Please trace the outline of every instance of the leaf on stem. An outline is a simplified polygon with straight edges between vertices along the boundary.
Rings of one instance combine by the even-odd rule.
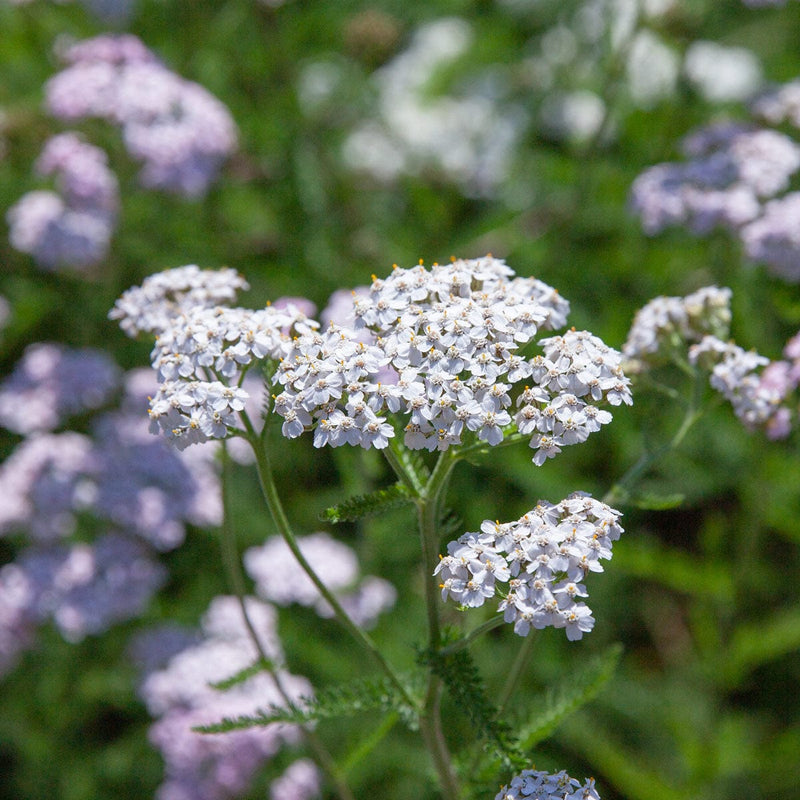
[[[244,668],[228,678],[208,684],[211,688],[221,691],[226,691],[237,685],[245,682],[250,678],[263,671],[271,671],[275,669],[275,665],[271,662],[263,659],[259,659],[249,666]]]
[[[614,673],[622,653],[622,645],[616,644],[608,648],[604,652],[585,662],[576,670],[565,677],[538,702],[534,702],[531,706],[541,710],[522,729],[519,739],[519,747],[523,750],[530,750],[537,744],[551,735],[563,720],[595,698]]]
[[[278,706],[272,705],[265,709],[256,709],[252,715],[243,715],[224,719],[219,722],[194,728],[196,732],[213,734],[268,725],[278,722],[285,723],[304,724],[315,721],[347,717],[373,710],[378,710],[384,713],[395,712],[412,729],[416,727],[416,711],[408,706],[395,686],[386,678],[360,680],[337,685],[320,691],[313,697],[301,697],[298,702],[289,706]]]
[[[354,521],[369,516],[377,514],[394,507],[412,502],[413,498],[411,492],[405,485],[398,482],[386,488],[368,494],[351,497],[342,503],[325,509],[320,515],[321,520],[335,524],[345,521]]]

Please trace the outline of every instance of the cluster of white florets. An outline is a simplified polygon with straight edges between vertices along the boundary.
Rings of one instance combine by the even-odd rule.
[[[684,297],[656,297],[637,312],[622,351],[627,360],[626,369],[640,371],[648,364],[656,363],[671,351],[685,351],[686,343],[697,342],[708,334],[723,338],[727,335],[731,319],[730,303],[731,289],[708,286]]]
[[[443,600],[451,597],[464,607],[478,607],[498,592],[498,583],[509,585],[497,610],[503,612],[505,621],[514,624],[514,632],[525,637],[531,629],[564,628],[568,639],[577,640],[593,628],[595,621],[588,606],[578,599],[588,596],[583,581],[588,573],[604,571],[599,560],[611,558],[612,542],[618,539],[623,530],[619,523],[621,513],[579,491],[556,505],[543,501],[518,520],[506,524],[485,520],[479,532],[467,533],[448,544],[448,555],[442,557],[435,571],[440,577]]]
[[[571,778],[564,770],[554,774],[541,771],[527,769],[513,778],[510,784],[502,787],[496,796],[494,800],[521,800],[521,798],[532,798],[532,800],[601,800],[595,788],[595,782],[593,778],[588,778],[582,786],[577,779]]]
[[[538,342],[545,352],[530,359],[520,352],[540,331],[565,326],[569,305],[553,288],[533,278],[518,278],[502,260],[489,257],[434,266],[397,269],[385,280],[375,278],[367,294],[354,296],[354,330],[333,325],[323,332],[312,331],[297,338],[289,357],[282,362],[275,378],[285,389],[275,400],[275,410],[284,417],[283,434],[293,439],[313,427],[315,446],[352,444],[383,449],[396,432],[389,414],[403,414],[404,444],[411,449],[444,450],[463,443],[469,433],[491,445],[498,445],[509,431],[531,434],[537,465],[560,451],[560,447],[582,441],[612,418],[594,404],[631,403],[629,386],[620,366],[621,355],[590,333],[573,331]],[[517,386],[528,379],[529,387]]]
[[[157,337],[151,360],[160,382],[159,390],[150,402],[151,432],[164,431],[168,439],[180,449],[215,438],[225,438],[237,422],[236,413],[243,411],[250,394],[241,386],[246,370],[256,362],[285,359],[292,347],[292,336],[312,331],[317,325],[294,303],[257,310],[225,307],[217,304],[231,301],[248,284],[233,270],[210,271],[191,265],[151,276],[141,286],[130,289],[118,300],[110,315],[131,335],[141,332],[155,332]]]
[[[154,274],[146,278],[141,285],[130,288],[117,300],[109,315],[109,319],[118,320],[121,328],[128,336],[135,337],[142,333],[160,334],[168,329],[174,319],[192,310],[227,305],[235,301],[239,291],[249,289],[247,282],[234,269],[204,270],[195,265],[188,265]]]

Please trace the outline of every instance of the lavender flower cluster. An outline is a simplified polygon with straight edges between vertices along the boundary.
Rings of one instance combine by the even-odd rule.
[[[388,581],[374,576],[360,578],[357,558],[352,549],[324,533],[317,533],[297,539],[300,550],[309,563],[313,564],[318,575],[327,588],[332,591],[355,624],[367,628],[372,626],[380,614],[392,608],[396,600],[396,590]],[[245,569],[255,582],[258,595],[280,607],[294,603],[313,608],[322,617],[332,617],[333,611],[302,569],[282,538],[271,538],[262,546],[248,549],[244,556]]]
[[[227,800],[246,792],[256,772],[282,749],[300,743],[300,731],[298,726],[278,723],[220,734],[205,734],[194,731],[195,727],[217,723],[224,718],[253,713],[271,706],[284,707],[288,699],[297,705],[312,694],[312,688],[306,679],[279,669],[273,675],[260,672],[224,691],[214,688],[214,684],[227,679],[255,663],[259,656],[244,620],[238,600],[233,597],[216,597],[203,617],[201,636],[176,649],[174,630],[164,631],[165,663],[154,668],[152,654],[162,644],[159,631],[150,632],[134,646],[133,652],[146,650],[150,667],[141,685],[140,693],[155,721],[150,732],[151,742],[160,750],[165,762],[165,778],[156,795],[161,800]],[[311,762],[303,760],[289,767],[273,784],[271,792],[275,798],[309,798],[317,795],[321,777]],[[248,615],[263,648],[274,663],[283,661],[274,608],[250,597],[245,600]]]
[[[785,360],[773,362],[753,351],[747,351],[732,342],[724,342],[712,336],[707,336],[689,349],[690,361],[710,371],[710,384],[730,402],[736,415],[749,430],[764,429],[770,439],[782,439],[790,434],[794,414],[789,404],[790,396],[800,384],[800,333],[789,341],[784,349]],[[797,408],[796,398],[792,405]]]
[[[601,800],[595,788],[595,782],[593,778],[588,778],[582,786],[577,779],[571,778],[564,770],[554,774],[541,771],[527,769],[523,771],[512,779],[511,783],[502,787],[496,796],[494,800],[520,800],[524,798],[534,798],[534,800]]]
[[[121,407],[95,416],[88,434],[51,432],[48,428],[62,424],[66,416],[92,410],[116,389],[120,371],[101,354],[42,344],[29,348],[17,370],[0,387],[3,423],[28,435],[0,466],[0,494],[6,499],[0,507],[0,536],[23,535],[25,544],[15,561],[0,567],[0,596],[4,610],[0,615],[0,670],[11,669],[20,651],[33,644],[36,628],[50,618],[71,642],[101,632],[110,626],[140,614],[166,577],[153,552],[173,549],[183,541],[187,523],[207,526],[219,523],[221,508],[216,470],[209,453],[199,451],[186,458],[150,436],[140,412],[153,388],[150,370],[128,373]],[[90,375],[99,378],[95,390],[81,383]],[[74,541],[74,533],[85,539],[87,531],[98,531],[92,541]],[[34,418],[26,423],[21,409],[31,407]]]
[[[730,289],[708,286],[685,297],[657,297],[637,312],[623,349],[626,358],[625,369],[633,373],[640,373],[667,361],[686,361],[708,371],[710,384],[730,402],[736,415],[749,430],[763,429],[770,439],[780,439],[789,435],[795,414],[792,407],[798,405],[792,396],[800,384],[800,333],[792,338],[784,348],[785,360],[773,361],[726,340],[731,320]]]
[[[794,139],[776,130],[731,123],[713,125],[695,132],[684,140],[684,153],[689,160],[683,163],[665,163],[649,168],[636,179],[631,190],[631,205],[647,234],[653,235],[670,226],[685,226],[698,235],[703,235],[720,226],[738,235],[749,260],[766,264],[773,273],[790,282],[800,282],[800,193],[787,191],[792,176],[800,169],[800,147]],[[800,79],[761,93],[751,103],[751,111],[756,117],[773,126],[786,122],[800,128]]]
[[[498,608],[507,623],[513,623],[515,633],[526,637],[531,629],[564,628],[569,640],[577,640],[592,629],[595,621],[590,608],[579,599],[588,596],[583,581],[588,573],[604,571],[599,560],[611,558],[612,543],[624,532],[619,523],[621,513],[584,493],[577,492],[555,505],[542,501],[532,510],[514,522],[502,523],[485,520],[479,532],[467,533],[448,544],[448,556],[442,557],[434,573],[440,576],[443,601],[450,597],[464,607],[479,607],[498,592],[498,583],[509,585]]]
[[[721,339],[727,337],[731,319],[730,303],[731,289],[708,286],[684,297],[656,297],[637,312],[622,351],[627,360],[625,366],[627,372],[639,372],[666,359],[672,354],[685,350],[686,343],[697,342],[707,335],[713,335]]]
[[[117,179],[108,166],[105,151],[84,142],[76,133],[65,133],[53,137],[47,142],[35,166],[41,176],[56,176],[56,191],[38,190],[27,193],[7,211],[11,245],[16,249],[32,255],[39,265],[48,270],[67,268],[81,270],[96,264],[106,255],[116,223],[119,201]]]
[[[28,435],[36,431],[51,431],[57,429],[68,417],[103,406],[117,389],[120,381],[120,370],[104,352],[91,349],[74,350],[57,343],[40,342],[29,346],[9,377],[0,383],[0,425],[18,434]]]
[[[102,35],[67,47],[61,55],[68,66],[49,81],[45,87],[47,108],[56,119],[72,122],[89,118],[103,119],[119,127],[127,150],[134,159],[144,162],[140,177],[144,186],[167,190],[189,197],[197,197],[205,193],[222,163],[235,149],[237,142],[236,127],[226,107],[199,85],[181,78],[169,70],[135,36],[127,35]]]
[[[139,178],[144,187],[162,189],[194,199],[206,193],[224,160],[237,148],[237,129],[226,107],[203,88],[172,73],[134,35],[105,35],[70,45],[60,52],[68,66],[49,80],[45,88],[47,109],[56,119],[73,123],[92,118],[102,119],[120,127],[127,152],[143,165]],[[49,140],[35,166],[41,177],[54,176],[57,191],[37,190],[24,195],[7,213],[12,247],[33,257],[40,266],[49,270],[67,269],[84,270],[99,263],[106,256],[117,221],[119,202],[118,180],[109,168],[105,152],[68,131]],[[92,2],[111,11],[114,3]]]
[[[622,372],[619,353],[588,332],[570,332],[538,341],[544,353],[528,360],[517,352],[540,332],[565,325],[569,304],[551,287],[533,278],[518,278],[502,260],[487,257],[431,267],[396,268],[386,280],[374,279],[367,294],[354,297],[354,330],[332,324],[325,332],[309,331],[295,340],[291,351],[279,364],[276,379],[285,389],[275,399],[275,410],[284,417],[283,434],[292,439],[313,428],[315,446],[350,444],[384,449],[396,432],[387,415],[401,413],[408,415],[404,428],[404,444],[411,449],[444,450],[461,443],[468,432],[492,446],[501,442],[507,429],[530,435],[537,465],[560,452],[562,447],[582,441],[612,418],[595,403],[631,403],[629,382]],[[529,378],[532,385],[516,391],[515,385]],[[515,402],[517,410],[513,418],[508,410]]]
[[[101,20],[106,22],[118,24],[127,21],[130,17],[133,11],[136,0],[82,0],[82,4],[92,13]],[[31,4],[34,0],[6,0],[12,4],[18,6]],[[63,4],[69,0],[55,0],[56,3]]]

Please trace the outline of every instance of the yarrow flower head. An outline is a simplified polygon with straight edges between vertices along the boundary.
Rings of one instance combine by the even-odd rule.
[[[595,788],[595,782],[593,778],[588,778],[582,786],[577,779],[572,778],[564,771],[553,774],[542,771],[528,769],[523,771],[512,779],[511,783],[502,787],[496,796],[494,800],[520,800],[525,797],[534,800],[601,800]]]
[[[727,336],[731,319],[730,303],[731,289],[708,286],[684,297],[656,297],[637,312],[622,351],[627,360],[625,366],[627,372],[640,371],[665,359],[672,350],[685,350],[687,343],[700,341],[705,335],[714,335],[720,338]]]
[[[790,177],[800,168],[800,146],[782,133],[766,129],[755,129],[735,124],[721,124],[702,129],[688,136],[684,142],[684,151],[690,160],[684,163],[664,163],[649,168],[636,179],[631,189],[631,202],[634,212],[640,216],[645,232],[651,235],[671,226],[685,225],[695,233],[704,234],[719,226],[735,229],[759,216],[763,199],[773,197],[788,187]]]
[[[795,283],[800,282],[800,192],[793,192],[765,203],[762,216],[743,227],[739,233],[748,257],[754,261],[766,264],[772,273],[788,282]]]
[[[623,530],[619,523],[621,513],[584,493],[577,492],[555,505],[542,501],[532,510],[516,521],[503,523],[485,520],[479,532],[467,533],[448,544],[448,555],[442,557],[434,573],[439,576],[443,601],[450,597],[464,607],[478,607],[498,593],[502,598],[498,608],[517,634],[526,637],[530,630],[548,627],[563,628],[569,640],[577,640],[592,629],[595,621],[590,609],[580,598],[588,597],[583,581],[590,572],[603,572],[600,561],[611,559],[612,542],[618,539]],[[501,591],[500,584],[509,586]]]
[[[204,270],[193,264],[164,271],[147,277],[140,286],[130,288],[117,300],[109,315],[110,320],[119,320],[120,328],[132,338],[144,333],[158,335],[167,330],[175,319],[192,310],[210,308],[220,305],[228,305],[236,300],[238,292],[249,288],[247,282],[234,269]]]
[[[99,350],[89,349],[71,349],[57,343],[41,342],[28,346],[10,376],[0,383],[0,425],[20,434],[28,434],[38,431],[51,431],[59,427],[69,416],[100,407],[109,400],[120,381],[120,370],[106,354]]]
[[[278,361],[287,356],[292,348],[292,337],[308,332],[318,325],[307,318],[301,303],[283,302],[258,310],[228,307],[222,304],[234,299],[238,290],[248,286],[234,270],[207,271],[191,265],[149,277],[141,286],[128,290],[116,303],[109,316],[118,320],[127,333],[151,332],[157,335],[151,361],[161,385],[150,401],[151,432],[163,431],[169,440],[180,449],[215,438],[225,438],[246,404],[250,394],[241,386],[246,372],[255,362]]]
[[[165,763],[164,780],[156,795],[165,798],[202,798],[206,800],[225,800],[245,794],[259,769],[287,745],[298,745],[302,731],[295,725],[277,723],[224,733],[204,734],[193,729],[199,726],[215,724],[226,718],[256,713],[258,709],[302,704],[302,698],[312,696],[312,688],[305,678],[280,670],[276,680],[262,670],[222,692],[214,688],[214,683],[227,679],[253,664],[259,657],[243,617],[239,601],[233,597],[216,597],[203,618],[201,639],[175,652],[173,632],[168,633],[166,664],[146,676],[139,690],[149,712],[156,720],[150,730],[150,741],[161,753]],[[270,658],[278,663],[284,659],[277,632],[277,616],[273,608],[251,597],[244,599],[252,628]],[[288,797],[288,781],[280,797]]]
[[[396,599],[396,590],[388,581],[372,576],[361,578],[356,554],[351,548],[324,533],[318,533],[298,538],[297,543],[302,554],[314,568],[326,587],[331,590],[356,624],[365,627],[372,626],[379,615],[393,606]],[[244,556],[245,568],[256,584],[256,592],[264,599],[280,606],[296,603],[314,608],[319,615],[326,618],[332,616],[333,611],[301,567],[283,539],[275,536],[261,546],[248,549]]]
[[[560,451],[560,447],[582,441],[612,418],[595,404],[631,403],[629,384],[620,367],[620,354],[586,331],[572,331],[538,341],[543,352],[530,359],[520,352],[541,332],[564,326],[570,305],[553,288],[534,278],[520,278],[501,260],[489,257],[395,270],[386,280],[375,278],[367,293],[353,296],[354,321],[353,328],[332,324],[323,332],[312,331],[297,338],[288,356],[282,360],[275,379],[285,388],[275,401],[275,410],[284,417],[283,434],[292,439],[313,428],[315,446],[350,444],[384,449],[396,434],[393,420],[401,420],[405,445],[412,449],[445,450],[471,437],[495,446],[514,429],[531,438],[537,465]]]

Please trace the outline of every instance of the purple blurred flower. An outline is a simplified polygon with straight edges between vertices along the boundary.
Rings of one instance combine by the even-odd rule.
[[[372,626],[380,614],[393,606],[396,600],[396,589],[387,581],[370,575],[360,579],[358,562],[355,552],[349,547],[324,533],[318,533],[298,538],[298,544],[303,555],[311,564],[327,588],[335,595],[356,624],[366,627]],[[332,616],[333,612],[300,566],[282,538],[270,538],[263,546],[248,549],[244,555],[245,568],[256,584],[256,590],[260,596],[280,606],[286,606],[295,603],[314,608],[319,615],[327,618]]]
[[[150,558],[143,544],[121,534],[108,534],[89,544],[57,545],[47,548],[36,547],[22,554],[15,564],[28,581],[30,612],[39,623],[51,618],[68,641],[79,641],[86,636],[102,633],[115,623],[138,616],[146,607],[151,597],[166,580],[166,570]]]
[[[244,623],[238,601],[232,597],[216,597],[203,620],[201,641],[175,654],[164,668],[147,676],[142,684],[140,692],[151,714],[158,718],[150,730],[150,740],[160,750],[165,761],[165,779],[156,796],[161,800],[221,800],[235,797],[246,790],[257,769],[287,744],[292,745],[299,741],[300,730],[294,725],[274,724],[221,734],[203,734],[192,731],[193,727],[219,722],[222,718],[254,713],[258,709],[286,705],[272,677],[266,673],[259,673],[223,692],[213,688],[212,684],[230,677],[253,663],[258,656]],[[274,609],[253,598],[247,598],[248,613],[267,652],[275,661],[281,658]],[[310,684],[304,679],[282,671],[276,674],[284,692],[296,702],[312,693]]]
[[[7,212],[11,243],[17,250],[30,254],[42,268],[49,270],[68,268],[80,270],[96,264],[106,255],[115,225],[119,203],[117,179],[108,167],[106,154],[100,149],[84,142],[75,133],[64,133],[51,138],[46,144],[36,164],[37,171],[43,176],[54,176],[57,191],[38,190],[27,193]]]
[[[94,491],[85,476],[91,468],[93,456],[91,439],[77,433],[69,432],[60,434],[41,434],[28,437],[0,466],[0,496],[4,498],[0,506],[0,535],[23,530],[34,540],[45,542],[71,535],[76,525],[76,511],[91,503]]]
[[[634,212],[640,216],[645,233],[652,235],[670,226],[685,225],[696,234],[705,234],[717,226],[736,228],[756,218],[761,210],[761,199],[773,196],[786,189],[791,175],[800,169],[800,148],[794,141],[776,131],[756,130],[733,123],[708,126],[688,136],[684,142],[684,151],[691,160],[684,163],[665,163],[649,168],[635,180],[631,190],[631,202]]]
[[[226,107],[201,86],[183,79],[165,67],[137,38],[130,35],[114,36],[106,34],[65,48],[62,58],[69,65],[46,84],[46,100],[49,111],[59,119],[73,121],[88,118],[101,118],[120,127],[126,148],[133,158],[143,162],[140,178],[143,185],[193,197],[202,196],[215,178],[221,163],[236,149],[237,139],[236,127]]]
[[[754,261],[766,264],[772,273],[792,283],[800,282],[800,192],[794,192],[766,203],[762,216],[742,228],[740,234],[748,256]]]
[[[0,424],[15,433],[28,434],[38,431],[51,431],[59,427],[69,416],[98,408],[107,402],[120,383],[120,369],[103,351],[91,349],[71,349],[61,344],[42,342],[28,346],[10,376],[0,383]]]
[[[270,800],[311,800],[320,796],[321,786],[321,776],[318,769],[314,763],[308,759],[299,759],[290,765],[285,771],[282,776],[273,781],[270,785]]]

